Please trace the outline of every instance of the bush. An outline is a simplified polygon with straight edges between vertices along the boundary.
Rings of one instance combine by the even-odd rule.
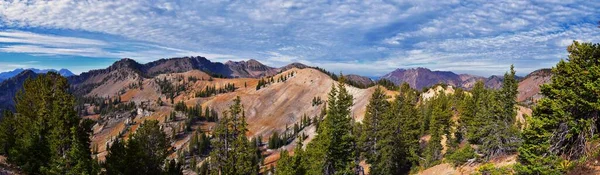
[[[494,164],[488,163],[483,165],[478,168],[478,172],[474,173],[477,175],[501,175],[514,174],[511,169],[510,167],[495,167]]]
[[[452,153],[448,154],[448,157],[447,155],[446,160],[453,164],[455,166],[457,166],[465,163],[470,159],[474,158],[477,156],[474,150],[474,149],[467,145],[467,146],[464,147],[459,149]]]

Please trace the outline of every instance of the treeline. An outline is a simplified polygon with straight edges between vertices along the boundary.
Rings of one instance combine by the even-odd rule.
[[[216,85],[210,86],[206,86],[203,90],[199,90],[201,91],[195,93],[195,97],[208,97],[219,94],[224,93],[234,92],[237,89],[233,83],[228,83],[223,86],[224,87],[216,88]]]
[[[265,78],[261,78],[258,82],[257,87],[256,85],[256,90],[258,90],[264,87],[265,87],[270,84],[277,82],[283,82],[287,81],[287,79],[294,76],[295,74],[295,72],[293,71],[285,75],[280,75],[276,82],[274,76],[269,76]]]
[[[174,85],[168,80],[167,80],[165,76],[162,80],[158,78],[156,78],[154,79],[156,84],[159,86],[160,92],[162,94],[166,96],[166,98],[170,100],[172,105],[174,102],[174,98],[179,95],[180,95],[180,93],[185,91],[185,84],[182,84],[184,83]],[[180,78],[183,79],[183,77]]]
[[[133,102],[126,103],[122,103],[120,96],[110,97],[101,97],[95,96],[91,97],[87,97],[83,96],[85,97],[80,97],[76,98],[76,110],[80,116],[85,116],[91,114],[98,114],[105,115],[116,112],[124,112],[134,110],[138,106]],[[86,105],[91,106],[93,111],[90,113]]]

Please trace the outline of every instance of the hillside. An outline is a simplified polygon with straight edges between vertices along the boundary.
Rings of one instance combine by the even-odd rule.
[[[119,94],[123,103],[132,102],[143,104],[150,109],[146,110],[138,108],[135,116],[123,113],[116,113],[100,116],[93,114],[87,117],[98,119],[103,122],[95,126],[93,144],[99,145],[100,157],[104,156],[105,145],[119,135],[126,135],[134,130],[141,121],[151,119],[159,119],[165,126],[165,132],[171,133],[174,126],[181,126],[184,120],[179,118],[171,122],[165,122],[164,118],[173,110],[173,106],[161,91],[157,81],[166,80],[173,85],[178,84],[186,88],[174,98],[175,102],[184,101],[189,108],[200,104],[204,109],[208,107],[216,111],[223,111],[229,106],[233,97],[240,96],[249,127],[249,136],[268,138],[274,130],[280,133],[285,132],[286,126],[290,127],[299,122],[301,118],[305,114],[311,118],[320,114],[323,105],[311,105],[313,98],[318,97],[325,100],[332,85],[338,83],[319,70],[308,68],[302,69],[292,68],[273,76],[277,78],[283,76],[288,76],[287,81],[274,82],[256,91],[259,79],[249,78],[237,78],[231,79],[215,78],[199,70],[194,70],[180,73],[160,74],[153,78],[141,78],[141,87],[132,88],[125,82],[134,82],[138,84],[136,80],[136,74],[129,78],[125,78],[121,81],[110,81],[112,85],[101,85],[91,90],[89,95],[110,96],[115,92]],[[375,88],[363,89],[347,86],[354,97],[354,106],[352,110],[356,121],[361,121],[364,114],[370,96]],[[219,88],[231,83],[236,87],[235,91],[208,97],[196,97],[196,93],[208,87],[213,86]],[[177,148],[183,147],[188,141],[190,135],[183,135],[172,145]],[[193,127],[201,127],[208,131],[211,123],[199,123]],[[168,104],[162,106],[155,104],[159,97]],[[196,81],[188,81],[189,77],[195,77]],[[117,62],[114,66],[123,65]],[[396,92],[388,92],[390,96]],[[306,132],[310,135],[315,133],[314,132]],[[119,92],[115,89],[125,89]]]
[[[517,96],[518,100],[516,101],[522,102],[527,104],[531,104],[542,98],[542,96],[540,93],[540,85],[550,83],[552,75],[551,69],[539,69],[529,74],[520,81],[518,90],[519,92]]]
[[[23,87],[23,84],[27,78],[33,78],[37,76],[37,74],[31,70],[24,70],[18,74],[4,81],[0,82],[0,111],[6,109],[14,109],[14,98],[17,92]]]
[[[361,87],[367,87],[372,85],[375,83],[372,79],[367,77],[354,74],[347,74],[349,75],[345,75],[346,79],[350,82],[353,82],[356,86]]]

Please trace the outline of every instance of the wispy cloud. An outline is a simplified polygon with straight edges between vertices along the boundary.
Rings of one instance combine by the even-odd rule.
[[[66,55],[115,58],[128,57],[145,61],[166,57],[200,55],[219,61],[247,59],[252,58],[277,66],[293,61],[309,63],[336,71],[369,75],[379,75],[399,67],[428,67],[433,69],[475,73],[486,75],[503,73],[509,64],[516,64],[517,70],[527,71],[551,65],[561,58],[566,58],[565,46],[573,40],[600,42],[600,30],[595,26],[600,17],[600,3],[593,1],[353,1],[298,1],[276,0],[236,1],[208,1],[190,2],[159,0],[124,1],[88,1],[56,0],[52,1],[0,1],[0,52],[25,53],[35,55]],[[92,33],[89,35],[73,35],[70,31]],[[51,36],[44,31],[56,31]]]

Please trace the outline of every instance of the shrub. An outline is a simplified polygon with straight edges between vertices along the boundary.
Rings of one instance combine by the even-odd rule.
[[[452,153],[448,154],[448,157],[447,155],[446,160],[453,164],[455,166],[457,166],[465,163],[470,159],[474,158],[477,156],[474,150],[474,149],[467,145],[467,146],[464,147],[459,149]]]
[[[503,175],[514,174],[511,169],[510,167],[495,167],[494,164],[490,163],[488,163],[483,165],[478,168],[478,172],[474,173],[477,175]]]

